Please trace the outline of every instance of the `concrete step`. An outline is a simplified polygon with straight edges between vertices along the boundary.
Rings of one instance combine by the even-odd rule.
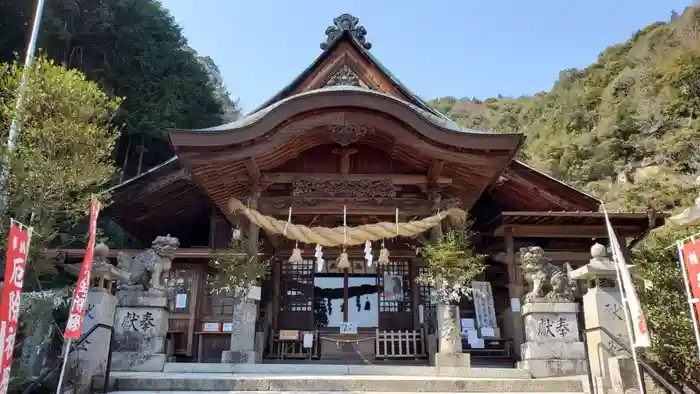
[[[196,391],[198,392],[190,391],[171,391],[167,394],[189,394],[193,393],[204,394],[333,394],[338,392],[326,391]],[[372,392],[348,391],[347,394],[404,394],[404,392]],[[111,394],[151,394],[150,392],[142,391],[119,391],[110,393]],[[547,394],[572,394],[563,392],[559,393],[555,392],[548,392]],[[424,394],[443,394],[436,392],[424,392]],[[530,392],[529,394],[545,394],[545,393]],[[472,394],[488,394],[486,393],[469,393]]]
[[[180,392],[194,391],[201,392],[299,392],[359,392],[368,393],[377,392],[388,393],[393,392],[492,393],[508,392],[513,393],[584,393],[582,382],[579,378],[565,379],[515,379],[511,378],[423,376],[389,375],[290,375],[274,374],[270,375],[218,373],[158,373],[136,372],[111,372],[111,391],[116,392],[151,392],[155,391]]]
[[[527,371],[514,368],[475,368],[443,367],[407,365],[386,365],[376,364],[372,365],[322,364],[310,363],[271,364],[234,364],[212,363],[166,363],[164,372],[169,373],[225,373],[229,374],[306,375],[332,375],[341,376],[345,375],[416,376],[430,377],[435,376],[447,376],[469,378],[500,378],[527,379],[532,376]]]

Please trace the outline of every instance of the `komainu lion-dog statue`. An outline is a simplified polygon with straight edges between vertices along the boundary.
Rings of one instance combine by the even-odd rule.
[[[572,270],[570,264],[566,263],[562,266],[558,266],[551,263],[551,260],[546,257],[543,249],[538,246],[520,248],[521,267],[526,281],[529,284],[531,291],[525,295],[524,302],[541,302],[545,300],[551,302],[569,302],[573,301],[573,294],[575,286],[575,281],[570,278],[569,274]]]
[[[152,247],[148,249],[132,258],[130,255],[120,252],[117,256],[118,263],[117,267],[128,274],[128,280],[120,282],[119,289],[124,290],[138,290],[161,291],[165,291],[165,286],[163,282],[163,277],[171,268],[172,261],[179,246],[179,241],[176,237],[166,236],[158,236],[152,243]]]

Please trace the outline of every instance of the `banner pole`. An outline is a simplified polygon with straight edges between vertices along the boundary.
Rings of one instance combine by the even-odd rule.
[[[637,378],[637,382],[640,393],[646,394],[644,383],[638,360],[635,332],[634,325],[635,324],[629,304],[629,299],[630,295],[626,293],[623,283],[622,265],[628,268],[627,261],[623,254],[619,240],[609,219],[607,212],[603,205],[603,210],[605,217],[607,231],[613,257],[616,273],[617,285],[621,295],[625,315],[625,319],[627,331],[630,342],[630,347]],[[636,297],[636,293],[630,296]],[[633,286],[631,291],[635,291]],[[641,309],[641,305],[636,306]]]
[[[57,394],[60,394],[64,377],[66,370],[67,360],[71,346],[72,338],[68,338],[68,339],[65,346],[66,346],[63,357],[61,371],[59,377],[57,388]]]
[[[686,270],[683,252],[683,246],[682,241],[678,240],[676,244],[677,247],[678,257],[680,268],[683,278],[683,282],[685,287],[689,311],[694,333],[698,355],[700,359],[700,331],[698,327],[698,320],[700,317],[696,315],[695,309],[693,306],[694,303],[700,301],[692,299],[692,293],[690,287],[688,274]]]
[[[640,393],[646,393],[638,360],[636,344],[635,345],[636,340],[633,327],[634,322],[629,305],[627,293],[624,291],[624,287],[622,284],[622,277],[618,261],[615,264],[617,277],[618,289],[621,293],[625,315],[626,326],[629,339],[630,339],[630,347],[634,364]],[[611,238],[610,242],[617,242],[617,240],[612,240]],[[622,260],[622,264],[626,264],[626,261]],[[622,259],[622,256],[617,257]]]

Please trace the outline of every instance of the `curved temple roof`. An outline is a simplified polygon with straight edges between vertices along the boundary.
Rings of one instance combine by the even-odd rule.
[[[304,96],[327,92],[360,92],[383,97],[397,102],[408,107],[418,114],[427,121],[438,127],[458,132],[466,132],[482,134],[497,134],[495,133],[462,128],[454,122],[443,116],[439,116],[434,113],[414,104],[400,99],[385,93],[366,88],[346,85],[340,85],[338,86],[329,86],[304,92],[291,96],[251,113],[236,121],[221,125],[207,128],[191,130],[193,131],[210,132],[225,131],[232,130],[244,127],[257,121],[271,111],[287,102]]]
[[[491,150],[516,152],[524,140],[524,136],[519,133],[496,133],[471,130],[462,128],[446,118],[437,115],[418,106],[385,93],[361,87],[349,86],[331,86],[304,92],[283,99],[231,123],[208,128],[190,130],[174,129],[170,130],[170,141],[176,151],[182,148],[200,146],[220,146],[239,143],[245,140],[255,138],[269,131],[294,116],[324,109],[332,110],[350,107],[377,111],[398,119],[407,123],[424,136],[435,142],[472,150]],[[226,138],[221,135],[230,132],[245,132],[249,134],[245,137],[241,134],[231,138]],[[417,115],[425,125],[420,125],[410,119],[410,114]],[[263,125],[266,120],[273,119],[269,124]]]

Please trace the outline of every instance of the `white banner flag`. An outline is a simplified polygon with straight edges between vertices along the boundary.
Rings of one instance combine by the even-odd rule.
[[[646,320],[634,286],[628,265],[621,248],[614,230],[609,220],[608,213],[604,210],[607,231],[610,243],[612,255],[614,261],[617,267],[618,277],[624,294],[625,302],[629,309],[631,320],[630,324],[632,328],[634,338],[633,347],[651,347],[650,337],[647,329]]]

